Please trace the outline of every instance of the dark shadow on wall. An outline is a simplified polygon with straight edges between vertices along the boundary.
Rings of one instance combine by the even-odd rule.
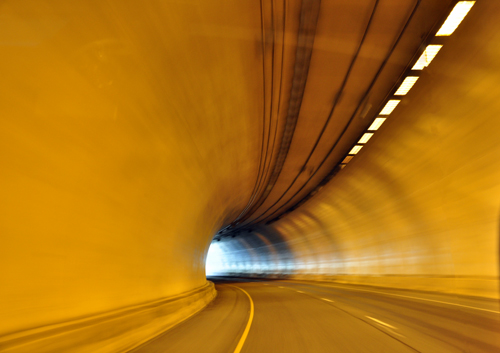
[[[293,253],[290,248],[286,240],[281,233],[271,226],[262,226],[257,228],[257,230],[271,245],[273,249],[277,256],[277,260],[278,265],[274,272],[274,274],[282,278],[293,274],[295,267],[295,259]]]
[[[328,243],[331,249],[330,252],[332,258],[336,259],[339,264],[338,272],[333,274],[343,274],[344,272],[343,263],[344,265],[344,258],[342,249],[340,244],[332,233],[328,225],[324,223],[321,219],[313,214],[307,210],[301,212],[307,217],[317,224],[323,235],[328,239]]]

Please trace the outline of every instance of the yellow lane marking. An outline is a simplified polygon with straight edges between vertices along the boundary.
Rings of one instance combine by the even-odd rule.
[[[248,321],[244,331],[240,339],[236,348],[233,353],[239,353],[241,350],[244,344],[250,330],[251,325],[253,320],[254,312],[254,304],[252,299],[250,295],[245,290],[241,288],[236,286],[230,285],[231,286],[237,288],[243,292],[249,299],[250,303],[250,313]]]
[[[330,302],[334,302],[335,301],[325,298],[321,298],[322,300]]]
[[[488,312],[499,314],[500,314],[500,311],[496,311],[487,309],[480,308],[464,305],[453,303],[434,300],[421,298],[416,297],[406,296],[395,294],[381,292],[366,290],[350,288],[342,287],[338,286],[320,285],[319,286],[330,288],[337,288],[346,290],[359,291],[368,292],[386,295],[406,298],[419,300],[438,303],[456,306],[472,309]]]
[[[397,328],[391,325],[376,319],[368,316],[365,316],[368,318],[384,326],[395,329]]]

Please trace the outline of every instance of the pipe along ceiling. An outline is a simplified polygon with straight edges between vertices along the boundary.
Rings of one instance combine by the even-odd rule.
[[[41,331],[47,338],[60,330],[92,330],[80,320],[97,320],[103,340],[116,343],[107,351],[117,351],[164,329],[156,319],[136,319],[135,336],[113,333],[100,318],[139,314],[189,293],[192,299],[177,316],[183,319],[208,303],[215,294],[205,274],[324,280],[498,298],[500,183],[499,100],[500,65],[500,4],[495,1],[477,0],[459,27],[442,27],[457,1],[412,0],[298,1],[120,1],[6,0],[1,3],[0,127],[1,195],[0,298],[0,327],[0,346],[16,352],[44,350],[35,344]]]

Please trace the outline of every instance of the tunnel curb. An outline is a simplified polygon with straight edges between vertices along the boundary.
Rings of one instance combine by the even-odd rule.
[[[217,293],[212,282],[208,281],[205,285],[196,289],[174,296],[154,301],[131,306],[88,317],[21,331],[5,335],[0,337],[0,351],[12,353],[39,352],[93,352],[97,353],[118,352],[126,352],[151,339],[183,321],[200,311],[215,298]]]

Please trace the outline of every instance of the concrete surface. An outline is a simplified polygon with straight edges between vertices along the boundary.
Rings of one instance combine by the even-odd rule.
[[[202,352],[213,353],[234,352],[238,340],[248,319],[249,299],[232,285],[240,287],[249,293],[255,306],[254,318],[241,352],[431,352],[494,352],[500,350],[500,313],[497,301],[442,295],[411,291],[383,290],[370,290],[363,286],[341,285],[330,286],[294,281],[247,281],[229,278],[216,281],[219,297],[198,315],[131,352],[138,353],[175,352]]]
[[[308,193],[341,160],[369,124],[436,21],[449,10],[452,1],[421,0],[291,1],[284,2],[168,0],[124,1],[7,0],[0,3],[0,342],[6,344],[0,350],[49,351],[115,352],[138,343],[205,306],[210,295],[182,305],[181,311],[162,308],[138,309],[149,303],[164,303],[205,286],[205,258],[214,235],[249,210],[268,190],[262,208],[274,203],[297,176],[296,191],[318,167],[322,169],[304,190]],[[500,92],[500,1],[480,0],[436,58],[388,120],[361,152],[312,199],[274,224],[259,223],[248,233],[221,240],[223,273],[345,282],[498,299],[500,188]],[[323,349],[332,345],[345,351],[384,347],[392,351],[411,349],[418,338],[403,344],[374,326],[314,297],[279,288],[263,289],[247,283],[241,286],[256,297],[255,329],[243,349],[266,351],[265,341],[273,337],[276,349]],[[446,317],[423,342],[452,350],[463,344],[480,349],[496,347],[489,337],[475,341],[450,310],[417,305],[427,324],[437,322],[433,309]],[[224,328],[225,319],[214,319],[218,327],[233,330],[215,347],[232,346],[241,326],[244,296],[221,288],[221,307],[234,327]],[[291,116],[298,118],[285,163],[272,194],[267,188]],[[371,91],[367,90],[415,5],[419,9]],[[466,316],[479,337],[497,323],[491,317]],[[381,3],[359,57],[354,57],[375,3]],[[318,165],[352,116],[352,124],[325,165]],[[371,298],[389,311],[398,311],[403,303]],[[136,308],[136,315],[118,315],[116,325],[106,326],[118,311]],[[357,115],[357,108],[367,101],[374,108],[365,116]],[[342,83],[351,61],[354,66],[345,87]],[[335,109],[331,125],[321,125]],[[370,312],[370,301],[363,302],[363,313]],[[303,8],[320,11],[305,17]],[[355,338],[362,329],[367,342]],[[257,212],[243,222],[261,217]]]
[[[159,300],[126,307],[96,315],[84,317],[59,324],[47,325],[29,330],[25,330],[0,337],[0,352],[19,353],[34,352],[43,353],[66,352],[80,353],[91,352],[95,353],[106,352],[121,352],[128,351],[142,342],[147,341],[176,325],[197,313],[213,300],[217,293],[212,282],[207,282],[203,287],[191,291]]]

